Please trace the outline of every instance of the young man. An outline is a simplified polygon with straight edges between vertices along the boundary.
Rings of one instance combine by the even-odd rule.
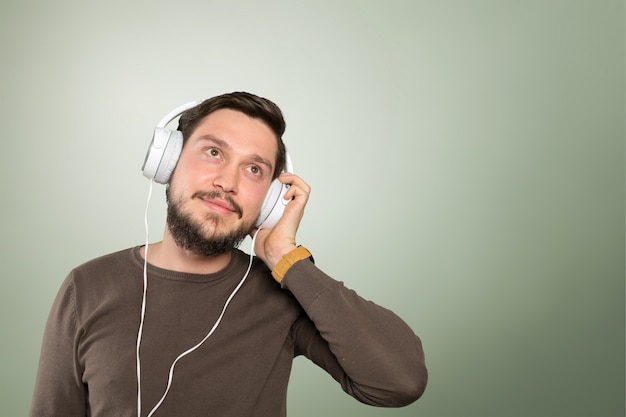
[[[311,188],[298,176],[282,172],[286,155],[282,140],[285,124],[279,108],[271,101],[246,93],[232,93],[209,99],[182,114],[178,125],[183,137],[182,150],[167,186],[167,223],[162,241],[148,246],[139,246],[101,257],[74,269],[64,282],[54,302],[47,322],[30,416],[117,416],[171,416],[285,416],[287,386],[293,358],[302,354],[327,371],[349,395],[367,404],[388,407],[401,407],[418,399],[425,389],[427,374],[420,340],[404,322],[392,312],[363,299],[317,268],[307,250],[296,245],[296,234]],[[266,193],[274,177],[288,186],[285,212],[274,227],[257,231],[255,225]],[[247,274],[249,256],[235,248],[247,234],[254,234],[255,257]],[[148,284],[144,297],[144,266]],[[146,302],[142,321],[142,299]]]

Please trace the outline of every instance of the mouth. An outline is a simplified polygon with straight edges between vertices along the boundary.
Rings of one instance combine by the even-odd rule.
[[[242,215],[242,211],[240,207],[231,197],[222,195],[218,192],[197,192],[192,197],[192,199],[196,198],[200,200],[204,206],[217,213],[223,215],[237,214],[240,218]]]

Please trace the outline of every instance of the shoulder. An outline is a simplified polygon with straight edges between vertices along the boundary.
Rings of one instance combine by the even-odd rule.
[[[101,274],[120,274],[120,268],[128,269],[129,268],[141,268],[141,261],[138,252],[138,247],[134,247],[125,249],[98,257],[88,261],[74,268],[71,273],[76,276],[80,276],[89,275],[94,273]]]
[[[142,271],[142,266],[137,246],[101,256],[86,262],[72,269],[67,278],[65,284],[73,287],[75,292],[84,296],[102,294],[106,291],[113,290],[117,292],[116,288],[122,291],[132,282],[141,283]]]
[[[95,309],[109,304],[113,301],[117,303],[114,309],[133,300],[140,291],[142,279],[141,267],[134,267],[133,252],[137,248],[132,248],[105,255],[86,262],[72,269],[63,282],[57,294],[52,310],[51,315],[56,315],[60,317],[66,314],[79,325],[85,322]]]

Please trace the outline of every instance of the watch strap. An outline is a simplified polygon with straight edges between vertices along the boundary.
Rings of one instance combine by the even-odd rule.
[[[312,257],[311,253],[303,246],[300,245],[294,249],[283,256],[275,267],[272,271],[272,275],[276,281],[280,283],[291,266],[297,262]]]

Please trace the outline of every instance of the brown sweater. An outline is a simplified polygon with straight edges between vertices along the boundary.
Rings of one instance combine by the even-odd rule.
[[[170,392],[153,416],[258,416],[277,417],[286,415],[286,392],[293,357],[302,354],[327,371],[349,395],[367,404],[390,407],[407,405],[419,398],[425,388],[427,376],[420,340],[403,321],[390,311],[362,298],[322,272],[309,260],[298,261],[286,274],[281,287],[272,278],[268,269],[259,259],[255,259],[250,275],[230,304],[218,329],[201,347],[177,363]],[[143,261],[136,247],[93,260],[73,270],[65,280],[53,304],[44,335],[39,368],[30,413],[30,417],[137,416],[137,384],[135,353],[143,284]],[[199,342],[214,324],[227,298],[246,272],[249,256],[235,249],[230,264],[217,274],[201,275],[173,272],[149,265],[146,315],[141,346],[142,380],[142,415],[146,416],[164,393],[170,366],[177,356]]]

